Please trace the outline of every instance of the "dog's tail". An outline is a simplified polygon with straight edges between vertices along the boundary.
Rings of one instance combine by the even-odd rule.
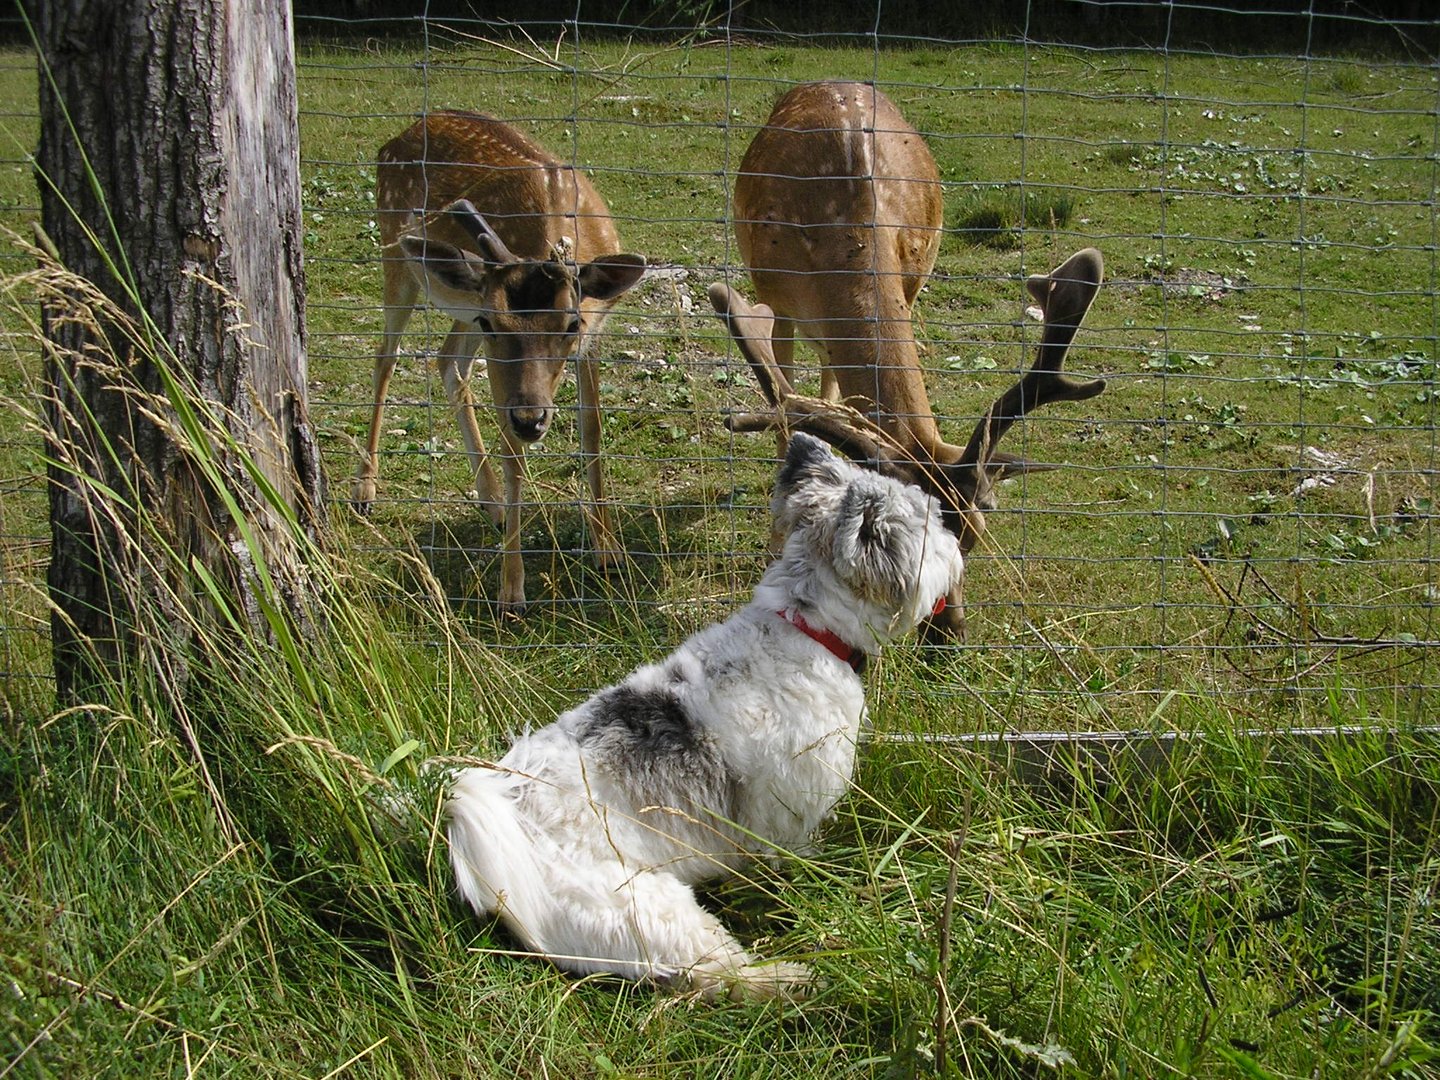
[[[460,771],[454,777],[447,806],[450,856],[460,896],[479,914],[499,913],[515,933],[532,949],[545,954],[551,951],[546,940],[550,888],[533,833],[527,829],[511,795],[515,780],[505,771],[487,768],[472,768]]]

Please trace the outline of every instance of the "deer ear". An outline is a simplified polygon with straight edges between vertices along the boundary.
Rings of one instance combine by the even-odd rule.
[[[833,454],[831,446],[822,440],[802,432],[791,434],[785,460],[777,474],[776,497],[787,497],[799,488],[816,480],[829,484],[843,483],[843,465]]]
[[[460,322],[475,323],[487,315],[479,300],[485,294],[487,264],[475,255],[441,241],[404,237],[398,243],[428,300],[435,308]]]
[[[603,300],[613,299],[623,294],[639,282],[644,273],[646,262],[643,256],[628,254],[616,254],[599,258],[583,266],[579,273],[579,284],[582,297]]]
[[[927,483],[928,478],[925,467],[913,459],[899,455],[883,445],[877,454],[857,463],[864,468],[870,469],[881,475],[905,484],[913,485],[928,493],[932,493],[933,484]]]

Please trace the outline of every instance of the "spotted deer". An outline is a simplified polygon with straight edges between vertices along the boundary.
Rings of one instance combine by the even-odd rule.
[[[1006,477],[1047,467],[998,451],[998,443],[1015,421],[1048,402],[1086,400],[1104,390],[1104,380],[1078,380],[1061,373],[1064,356],[1103,279],[1102,255],[1095,249],[1081,250],[1050,274],[1031,277],[1026,287],[1045,315],[1035,366],[992,405],[963,446],[944,440],[928,399],[912,324],[913,304],[935,261],[943,227],[942,194],[935,162],[923,139],[882,92],[868,84],[839,82],[798,85],[780,99],[742,158],[732,198],[737,241],[760,302],[752,305],[722,281],[711,287],[710,298],[756,375],[772,410],[730,419],[734,430],[806,431],[825,438],[849,455],[931,492],[944,507],[944,520],[967,553],[984,533],[984,513],[996,507],[995,484]],[[810,339],[823,357],[821,399],[802,397],[793,390],[793,352],[796,338]],[[932,635],[964,636],[963,606],[958,589],[928,629]]]
[[[438,353],[438,366],[474,471],[475,488],[491,519],[504,527],[500,608],[518,614],[525,606],[524,570],[520,550],[521,497],[525,448],[545,436],[555,416],[555,393],[571,357],[577,360],[579,433],[591,499],[587,512],[596,559],[605,566],[618,550],[605,502],[600,452],[601,423],[597,364],[586,349],[618,297],[640,281],[646,262],[637,255],[623,253],[607,206],[589,179],[575,166],[560,162],[519,130],[497,119],[476,113],[441,111],[423,117],[379,150],[376,195],[383,260],[384,332],[375,358],[373,408],[369,433],[352,492],[356,507],[366,511],[375,498],[380,434],[388,386],[396,364],[399,342],[420,295],[455,321]],[[497,483],[479,429],[469,383],[474,359],[481,350],[502,439],[503,492]]]

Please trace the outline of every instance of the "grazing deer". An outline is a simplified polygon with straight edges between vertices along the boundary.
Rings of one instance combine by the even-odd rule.
[[[378,222],[384,254],[384,330],[375,361],[373,414],[364,456],[354,484],[354,502],[363,512],[375,498],[380,433],[387,388],[396,364],[399,341],[422,287],[431,304],[456,320],[438,354],[438,365],[474,469],[476,490],[491,519],[505,528],[499,605],[518,614],[525,606],[524,571],[520,553],[520,494],[526,446],[544,437],[555,414],[555,393],[570,357],[578,358],[578,404],[580,439],[592,501],[588,512],[597,559],[603,567],[618,551],[605,503],[599,448],[601,426],[597,362],[585,351],[616,299],[641,279],[645,259],[623,253],[606,204],[581,170],[558,161],[514,127],[482,114],[444,111],[428,114],[379,150],[377,173]],[[497,484],[478,427],[468,381],[475,355],[482,349],[502,438],[503,494]]]
[[[781,98],[743,157],[733,193],[737,240],[761,303],[752,306],[722,282],[711,287],[710,297],[754,371],[773,411],[731,419],[734,430],[803,430],[826,438],[850,456],[873,463],[881,471],[917,484],[940,499],[946,523],[968,553],[984,531],[983,513],[996,505],[994,486],[1002,478],[1045,467],[997,451],[997,444],[1014,422],[1048,401],[1088,399],[1104,390],[1104,380],[1075,381],[1060,372],[1065,354],[1100,285],[1103,267],[1099,251],[1085,248],[1048,275],[1031,277],[1026,286],[1044,312],[1044,329],[1036,365],[992,406],[963,447],[943,440],[928,400],[912,326],[912,305],[935,260],[944,223],[937,167],[922,138],[878,88],[861,83],[816,83],[797,86]],[[802,398],[791,388],[795,337],[812,340],[823,354],[822,399]],[[929,630],[963,636],[963,609],[958,589]]]

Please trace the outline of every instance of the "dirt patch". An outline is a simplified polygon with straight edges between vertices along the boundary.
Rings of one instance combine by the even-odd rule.
[[[1168,296],[1220,301],[1231,293],[1239,291],[1244,287],[1244,282],[1214,271],[1191,268],[1178,268],[1163,275],[1151,277],[1147,283],[1159,286]]]

